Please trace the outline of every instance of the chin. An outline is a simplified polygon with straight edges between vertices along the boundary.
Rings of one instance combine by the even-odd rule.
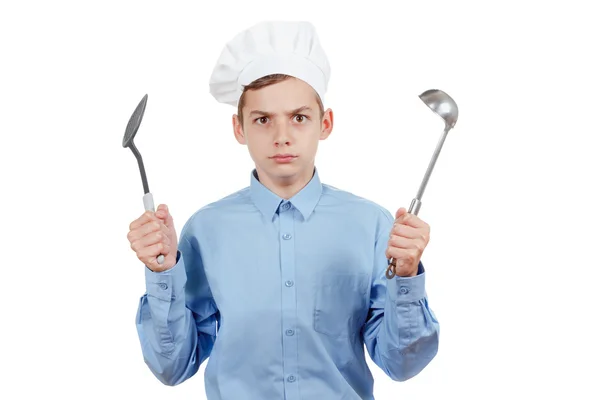
[[[291,166],[287,165],[281,165],[283,166],[278,166],[270,170],[270,173],[275,176],[282,178],[292,177],[300,173],[300,170],[296,167]]]
[[[272,176],[280,178],[285,178],[292,177],[298,174],[302,171],[302,167],[297,165],[289,164],[277,164],[273,165],[269,165],[267,168],[263,168],[263,170]]]

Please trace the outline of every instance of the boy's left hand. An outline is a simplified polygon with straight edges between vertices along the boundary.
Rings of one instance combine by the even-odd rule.
[[[405,208],[399,208],[395,216],[396,219],[391,231],[386,252],[387,259],[393,257],[396,261],[396,276],[409,277],[417,275],[419,263],[424,250],[429,242],[430,234],[430,226],[425,222],[415,215],[408,213]]]

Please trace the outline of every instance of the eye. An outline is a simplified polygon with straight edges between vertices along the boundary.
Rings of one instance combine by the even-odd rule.
[[[254,120],[256,123],[258,120],[259,124],[263,125],[261,124],[266,124],[268,120],[268,117],[262,116],[264,117],[260,117]]]
[[[305,115],[299,114],[297,114],[294,118],[296,122],[297,122],[301,123],[306,121],[309,118]]]

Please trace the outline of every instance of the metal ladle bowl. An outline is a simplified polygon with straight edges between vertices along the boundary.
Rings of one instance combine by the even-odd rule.
[[[430,109],[444,120],[448,129],[452,128],[456,124],[458,117],[458,107],[455,101],[446,93],[438,89],[431,89],[422,93],[419,97]]]
[[[454,127],[457,121],[459,112],[457,104],[448,94],[441,90],[437,89],[431,89],[422,93],[419,97],[433,112],[441,117],[445,123],[445,129],[438,143],[416,196],[412,201],[410,206],[408,212],[416,216],[420,209],[422,197],[432,171],[434,167],[446,137],[450,129]],[[388,267],[386,271],[386,277],[391,280],[396,274],[396,261],[393,257],[388,260]]]

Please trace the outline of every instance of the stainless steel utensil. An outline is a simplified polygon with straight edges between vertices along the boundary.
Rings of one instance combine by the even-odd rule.
[[[438,89],[431,89],[422,93],[419,97],[431,110],[442,118],[445,122],[445,129],[438,143],[416,196],[411,203],[408,212],[417,215],[421,206],[421,199],[444,142],[448,133],[456,124],[458,116],[458,107],[455,101],[446,93]],[[391,280],[396,274],[396,261],[393,257],[388,260],[388,268],[386,271],[386,277]]]
[[[152,194],[150,192],[144,167],[142,158],[133,141],[141,123],[144,113],[148,97],[147,93],[142,99],[134,111],[128,122],[122,143],[123,147],[125,148],[129,147],[133,153],[137,160],[141,175],[144,190],[143,203],[146,210],[150,210],[154,212],[155,208]],[[157,258],[157,262],[161,265],[164,261],[164,255],[160,254]]]

